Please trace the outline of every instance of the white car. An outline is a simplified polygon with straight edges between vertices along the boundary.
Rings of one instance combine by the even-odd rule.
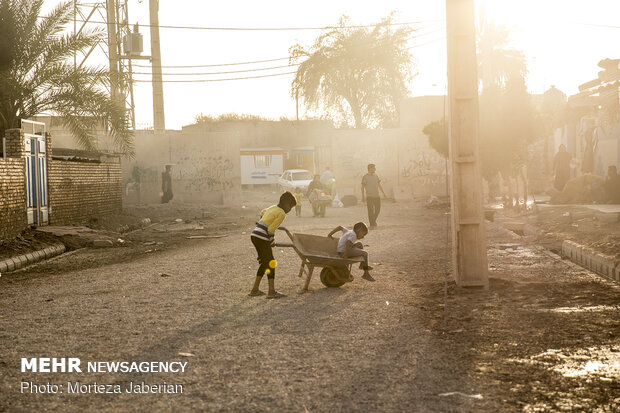
[[[278,179],[278,183],[279,187],[283,190],[288,190],[294,192],[295,188],[299,187],[304,194],[313,178],[312,172],[302,169],[293,169],[291,170],[285,170],[282,175]]]

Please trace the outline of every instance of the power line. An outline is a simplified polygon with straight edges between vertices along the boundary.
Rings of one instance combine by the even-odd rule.
[[[423,46],[431,44],[439,41],[446,40],[446,38],[444,37],[440,37],[442,38],[439,38],[424,42],[425,43],[420,43],[413,46],[407,48],[407,50],[413,49],[414,48]]]
[[[162,75],[167,76],[173,76],[186,75],[190,76],[201,75],[227,74],[250,72],[270,70],[282,68],[295,67],[300,65],[298,64],[291,64],[289,65],[284,65],[261,68],[250,69],[231,71],[205,72],[193,73],[162,73]],[[131,72],[134,74],[141,75],[150,75],[150,72]]]
[[[227,81],[240,80],[251,79],[271,77],[278,76],[288,75],[298,73],[295,71],[290,72],[280,73],[275,74],[271,74],[254,76],[220,79],[207,79],[185,80],[163,80],[163,83],[190,83],[213,82]],[[133,82],[150,83],[153,81],[151,80],[133,80]]]
[[[215,67],[230,66],[243,65],[263,63],[287,60],[291,57],[280,57],[282,58],[277,58],[260,60],[243,62],[225,63],[215,64],[193,65],[163,65],[158,68],[175,68],[179,69],[186,68],[204,68]],[[427,36],[444,30],[446,28],[438,28],[425,33],[417,34],[412,37],[407,39],[407,41],[415,40],[421,37]],[[151,68],[155,66],[149,65],[133,64],[133,67],[147,68]],[[286,67],[284,66],[276,66],[279,67]]]
[[[290,57],[282,57],[284,58],[267,59],[254,61],[244,62],[228,63],[220,64],[198,65],[163,65],[159,68],[190,68],[211,67],[230,66],[252,64],[270,62],[286,60]],[[147,65],[133,64],[134,67],[138,67],[149,68],[153,66]]]
[[[611,28],[616,29],[620,29],[620,26],[610,25],[601,24],[589,23],[584,23],[576,22],[572,24],[591,26],[596,27]]]
[[[212,82],[229,81],[262,78],[288,75],[297,73],[297,71],[293,71],[291,72],[279,73],[263,75],[218,79],[204,79],[182,80],[163,80],[164,83],[197,83]],[[262,70],[266,70],[278,68],[279,67],[269,67],[271,68],[248,69],[248,70],[224,72],[202,73],[198,73],[194,74],[188,73],[163,74],[164,76],[175,75],[201,75],[218,74],[235,73],[250,72]],[[438,38],[426,42],[409,47],[407,50],[445,40],[445,38]],[[147,83],[151,83],[153,80],[134,79],[133,82]],[[145,75],[150,75],[150,73],[134,73],[132,74]],[[280,67],[298,66],[296,65],[286,65]]]
[[[176,29],[199,30],[224,31],[295,31],[318,30],[345,28],[363,28],[376,27],[382,23],[375,23],[377,24],[358,25],[336,26],[312,27],[228,27],[218,27],[196,26],[159,25],[157,26],[162,29]],[[401,26],[418,24],[423,23],[430,23],[441,22],[444,20],[427,20],[425,21],[417,21],[397,23],[389,23],[388,26]],[[75,21],[83,23],[91,24],[114,25],[115,23],[110,23],[103,21],[99,21],[75,19]],[[151,24],[140,24],[141,27],[151,27]],[[39,18],[48,18],[48,16],[39,16]]]

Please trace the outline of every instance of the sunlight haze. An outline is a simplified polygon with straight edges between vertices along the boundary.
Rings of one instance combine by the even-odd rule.
[[[388,0],[380,2],[338,1],[318,0],[310,4],[278,0],[265,3],[252,1],[218,2],[161,0],[159,13],[160,25],[207,27],[250,28],[283,28],[322,27],[336,24],[341,15],[349,15],[351,24],[372,24],[395,11],[395,22],[416,22],[417,37],[410,41],[415,76],[409,87],[410,96],[444,93],[446,68],[445,43],[445,2]],[[617,18],[620,13],[620,2],[613,0],[576,1],[546,0],[478,0],[477,7],[482,7],[488,19],[511,28],[510,47],[524,51],[528,66],[527,84],[531,93],[541,93],[554,84],[568,95],[576,93],[579,85],[596,77],[599,70],[597,63],[604,58],[617,58],[617,40],[620,34]],[[197,114],[248,113],[270,118],[295,117],[295,102],[290,95],[290,85],[294,74],[279,76],[230,81],[177,83],[164,83],[166,128],[177,129],[191,123]],[[193,66],[226,64],[288,57],[288,48],[297,42],[310,46],[321,30],[246,31],[232,30],[199,30],[160,28],[162,66]],[[268,68],[288,65],[286,59],[248,65],[184,68],[163,68],[164,81],[183,80],[223,79],[292,72],[294,67],[232,73],[202,74]],[[135,83],[137,128],[152,127],[152,106],[151,87],[149,83]],[[130,23],[148,24],[148,0],[128,0]],[[134,80],[150,80],[150,67],[134,67]],[[144,55],[150,55],[149,27],[140,27],[144,39]],[[106,64],[103,53],[89,57],[89,64]],[[45,6],[52,7],[58,1],[48,1]],[[135,65],[147,65],[146,61],[134,61]],[[300,118],[307,114],[300,107]]]

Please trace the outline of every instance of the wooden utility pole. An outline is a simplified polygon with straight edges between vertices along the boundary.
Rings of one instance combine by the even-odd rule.
[[[452,242],[453,258],[453,273],[458,286],[488,288],[488,271],[481,175],[479,161],[479,128],[478,95],[474,0],[446,0],[447,53],[448,71],[448,89],[450,121],[450,136],[449,140],[451,172]]]
[[[165,120],[162,75],[159,28],[159,21],[158,16],[159,4],[159,0],[149,0],[150,22],[151,47],[152,67],[153,108],[154,122],[154,130],[156,134],[165,131]]]

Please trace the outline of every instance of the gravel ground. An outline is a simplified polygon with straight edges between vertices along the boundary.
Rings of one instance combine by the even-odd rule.
[[[302,281],[297,277],[300,260],[291,249],[277,249],[278,271],[275,286],[288,297],[277,300],[247,297],[257,265],[249,236],[255,206],[247,207],[246,215],[217,231],[228,236],[215,239],[189,239],[163,232],[156,241],[176,236],[167,248],[146,247],[144,233],[127,247],[102,250],[81,250],[65,258],[0,278],[0,411],[197,411],[308,412],[367,411],[404,412],[619,411],[620,402],[620,288],[507,234],[494,224],[489,224],[490,290],[459,289],[450,281],[443,296],[447,253],[446,216],[443,209],[426,209],[419,203],[397,204],[385,202],[378,227],[367,236],[376,283],[361,280],[361,270],[354,269],[355,281],[337,289],[324,288],[315,274],[309,293],[296,294]],[[186,373],[20,373],[20,357],[80,357],[84,368],[87,361],[188,361]],[[289,216],[284,225],[296,232],[325,234],[338,224],[349,225],[364,218],[364,206],[329,210],[327,219]],[[143,382],[182,384],[183,394],[126,394],[125,387]],[[119,384],[124,394],[66,394],[68,382]],[[63,384],[63,394],[20,393],[20,382]]]
[[[544,205],[531,210],[526,214],[521,211],[508,210],[498,211],[499,220],[504,219],[525,223],[539,232],[535,242],[553,251],[561,252],[561,245],[564,240],[571,240],[607,255],[614,256],[620,262],[620,218],[618,213],[604,213],[578,205]]]

